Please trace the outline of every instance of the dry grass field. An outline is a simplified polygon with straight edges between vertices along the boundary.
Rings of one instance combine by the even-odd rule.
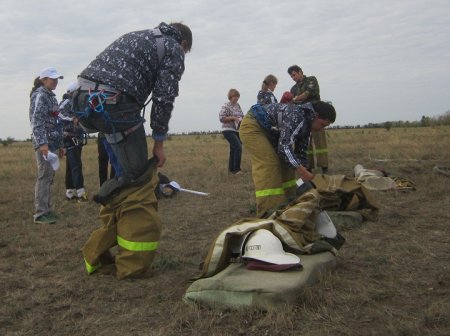
[[[450,127],[426,128],[329,130],[330,174],[353,174],[353,168],[358,162],[366,168],[383,168],[392,176],[407,178],[416,184],[418,190],[406,192],[373,192],[381,207],[378,222],[364,222],[362,227],[342,230],[347,240],[338,257],[336,271],[323,276],[315,286],[303,289],[296,305],[267,311],[252,309],[237,311],[208,309],[183,303],[182,298],[192,278],[199,274],[199,264],[205,256],[211,242],[220,231],[240,218],[253,216],[255,207],[249,157],[244,148],[243,163],[244,175],[232,176],[227,173],[228,144],[221,135],[173,136],[166,142],[167,164],[161,171],[183,187],[211,193],[208,197],[182,193],[160,202],[160,211],[163,221],[161,246],[154,264],[154,278],[119,281],[109,275],[86,275],[80,249],[97,223],[98,205],[92,201],[80,204],[66,201],[64,195],[64,162],[56,175],[52,202],[60,219],[53,225],[37,225],[32,222],[34,187],[36,171],[33,152],[30,143],[17,143],[0,149],[0,335],[315,335],[450,335],[450,178],[432,172],[434,165],[450,166]],[[94,139],[83,150],[85,185],[91,196],[98,190],[96,144]]]

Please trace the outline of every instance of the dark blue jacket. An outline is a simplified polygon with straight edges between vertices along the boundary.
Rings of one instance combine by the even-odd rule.
[[[279,156],[288,164],[292,167],[296,168],[301,165],[306,167],[308,162],[307,157],[307,151],[310,139],[312,122],[317,115],[310,103],[300,105],[275,103],[273,104],[263,105],[257,104],[251,107],[251,112],[263,128],[275,147]]]
[[[184,60],[185,54],[181,47],[181,33],[176,29],[162,22],[158,27],[163,35],[164,47],[164,58],[159,62],[156,37],[152,34],[152,30],[144,30],[127,33],[116,40],[101,53],[81,72],[80,76],[87,79],[110,86],[135,98],[142,106],[152,92],[151,127],[153,131],[153,137],[157,140],[164,140],[168,131],[168,125],[173,108],[173,103],[179,92],[179,82],[184,71]]]

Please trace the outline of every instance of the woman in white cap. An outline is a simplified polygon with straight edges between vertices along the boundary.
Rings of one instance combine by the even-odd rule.
[[[63,132],[61,124],[58,117],[58,102],[53,92],[56,88],[58,83],[58,79],[63,79],[62,75],[58,73],[54,67],[43,68],[38,77],[34,80],[34,84],[30,94],[30,104],[29,115],[32,134],[32,142],[35,152],[37,167],[37,179],[35,187],[35,204],[34,223],[51,224],[56,222],[56,215],[52,212],[50,204],[50,193],[54,175],[54,170],[49,159],[57,154],[60,159],[64,156],[63,145]]]

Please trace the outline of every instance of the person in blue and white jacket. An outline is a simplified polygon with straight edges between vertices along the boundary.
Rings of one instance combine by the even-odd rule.
[[[32,142],[35,152],[37,167],[37,179],[35,187],[35,212],[33,216],[35,223],[48,224],[56,223],[56,216],[51,209],[50,201],[51,187],[55,173],[50,163],[47,159],[50,151],[62,158],[64,154],[63,145],[63,132],[62,125],[58,117],[58,102],[53,92],[56,88],[58,84],[58,79],[63,79],[62,75],[58,73],[54,67],[43,68],[38,77],[34,81],[34,85],[30,94],[30,103],[29,116],[32,133]]]
[[[255,193],[257,208],[257,215],[261,216],[269,214],[288,201],[295,195],[296,183],[296,178],[300,178],[305,182],[311,181],[315,176],[307,170],[308,165],[307,152],[311,132],[321,130],[333,123],[336,118],[336,111],[332,105],[321,101],[299,105],[292,103],[293,95],[289,92],[285,92],[280,103],[262,105],[258,104],[252,106],[242,122],[240,130],[240,137],[246,149],[251,154],[252,168],[252,176],[255,187]]]
[[[274,75],[270,74],[265,77],[261,86],[261,90],[258,92],[257,97],[257,103],[260,104],[264,105],[268,104],[277,103],[278,102],[273,92],[274,92],[278,82],[277,78]]]

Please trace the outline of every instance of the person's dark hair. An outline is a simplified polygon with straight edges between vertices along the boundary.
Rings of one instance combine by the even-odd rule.
[[[324,101],[319,101],[312,104],[315,112],[318,114],[318,118],[322,119],[326,119],[330,121],[330,123],[334,123],[334,122],[336,118],[336,112],[334,106],[329,103],[323,102]]]
[[[30,98],[31,96],[35,90],[42,86],[43,86],[43,84],[39,77],[39,76],[35,78],[33,82],[33,86],[30,93]]]
[[[182,37],[182,41],[186,41],[187,52],[188,51],[190,51],[192,47],[193,40],[192,35],[192,33],[189,27],[185,25],[180,22],[173,22],[175,23],[170,23],[170,27],[171,26],[175,28],[180,32]]]
[[[287,71],[289,75],[290,74],[291,76],[292,72],[299,72],[303,73],[302,69],[297,65],[293,65],[289,67]]]

